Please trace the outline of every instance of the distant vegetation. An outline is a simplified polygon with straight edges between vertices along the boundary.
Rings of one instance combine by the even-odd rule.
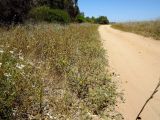
[[[83,13],[79,13],[81,14],[78,14],[76,18],[76,22],[81,23],[87,22],[88,23],[102,24],[109,24],[109,21],[107,17],[106,16],[102,16],[96,17],[98,18],[91,16],[93,17],[85,17],[85,14]]]
[[[64,23],[75,22],[82,23],[86,22],[100,24],[109,24],[109,20],[105,16],[101,16],[97,18],[91,17],[93,18],[87,17],[85,17],[83,13],[80,12],[78,5],[78,0],[13,0],[1,0],[0,3],[0,24],[5,24],[7,25],[12,24],[23,23],[27,21],[42,21]]]
[[[42,24],[34,25],[17,26],[5,31],[5,27],[0,29],[0,101],[0,119],[35,119],[39,120],[44,118],[60,120],[64,120],[68,119],[73,120],[77,119],[86,120],[91,119],[93,114],[94,115],[102,116],[107,118],[111,117],[109,113],[114,111],[114,107],[116,103],[116,99],[118,95],[116,91],[116,86],[109,76],[105,69],[107,64],[105,57],[105,52],[102,47],[97,30],[97,26],[88,24],[76,25],[69,25],[65,26],[49,24]]]
[[[117,29],[129,32],[131,32],[142,35],[148,37],[152,37],[152,38],[160,40],[160,20],[156,20],[158,21],[154,21],[138,22],[123,23],[117,24],[113,24],[112,27]]]
[[[0,3],[0,22],[5,24],[20,23],[24,22],[27,19],[29,19],[28,13],[30,12],[28,11],[33,11],[32,9],[36,10],[35,9],[35,6],[39,11],[33,13],[35,13],[39,14],[35,16],[40,16],[40,12],[44,12],[44,9],[41,9],[41,6],[47,6],[51,9],[58,9],[62,10],[58,12],[61,12],[59,13],[56,11],[56,13],[52,14],[52,19],[53,17],[56,18],[58,13],[59,19],[56,19],[58,23],[60,18],[60,22],[61,22],[61,19],[59,15],[60,14],[62,14],[62,17],[64,17],[61,11],[64,11],[68,13],[70,17],[70,18],[73,22],[75,18],[79,13],[79,8],[77,4],[78,1],[76,0],[41,0],[6,0],[1,0]],[[53,13],[53,11],[52,10],[48,10],[49,14]],[[36,7],[40,7],[39,9]]]
[[[101,16],[96,19],[96,23],[103,24],[109,24],[109,21],[107,17],[105,16]]]

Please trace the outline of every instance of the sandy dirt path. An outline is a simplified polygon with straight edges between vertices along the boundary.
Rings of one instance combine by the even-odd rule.
[[[160,41],[154,40],[150,38],[146,38],[142,36],[131,33],[119,31],[114,29],[109,26],[101,26],[100,25],[99,30],[104,46],[107,51],[109,62],[110,67],[116,74],[120,74],[120,81],[124,90],[125,103],[120,105],[118,109],[123,115],[125,119],[126,120],[135,120],[136,116],[142,107],[147,98],[149,97],[158,82],[158,81],[160,77]],[[149,102],[141,117],[144,118],[141,120],[160,120],[160,91],[159,91],[153,100]]]

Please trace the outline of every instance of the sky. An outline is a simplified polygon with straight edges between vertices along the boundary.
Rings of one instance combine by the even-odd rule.
[[[103,16],[107,16],[110,21],[115,22],[120,22],[139,21],[148,20],[152,20],[160,18],[160,0],[79,0],[79,5],[81,12],[84,12],[86,16],[93,16],[97,17],[103,15]]]

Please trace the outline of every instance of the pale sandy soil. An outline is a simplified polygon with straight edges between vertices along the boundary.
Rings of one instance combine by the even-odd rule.
[[[146,38],[142,36],[131,33],[119,31],[114,29],[109,26],[101,26],[100,25],[99,30],[104,46],[107,51],[109,62],[110,67],[118,74],[120,74],[120,78],[119,78],[122,85],[121,87],[125,90],[124,93],[124,97],[126,100],[124,104],[120,104],[118,109],[123,115],[125,119],[126,120],[135,120],[136,116],[140,110],[146,100],[150,95],[158,82],[158,81],[160,77],[160,41],[154,40],[150,38]],[[142,114],[142,120],[160,120],[160,90],[156,95],[152,101],[151,100]]]

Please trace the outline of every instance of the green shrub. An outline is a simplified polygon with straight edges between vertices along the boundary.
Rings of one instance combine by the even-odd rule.
[[[29,16],[30,17],[37,21],[41,21],[54,22],[64,23],[68,23],[70,22],[70,18],[67,12],[63,10],[57,9],[52,9],[48,7],[44,6],[39,7],[35,8],[34,8],[30,11]]]
[[[76,20],[77,21],[75,22],[82,23],[86,22],[85,17],[83,15],[79,14],[80,15],[77,15]]]
[[[86,22],[90,23],[94,23],[94,20],[92,18],[88,17],[84,18],[86,19]]]
[[[96,22],[99,24],[109,24],[109,21],[107,17],[105,16],[101,16],[97,18]]]

